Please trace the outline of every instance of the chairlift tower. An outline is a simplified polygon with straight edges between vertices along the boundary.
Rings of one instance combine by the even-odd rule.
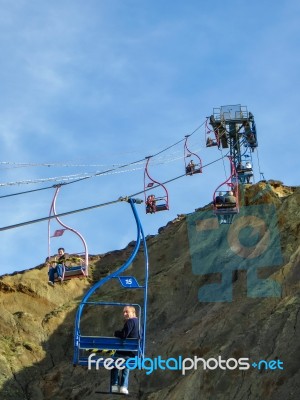
[[[242,167],[244,163],[251,160],[251,154],[255,149],[258,146],[256,128],[253,114],[247,110],[247,106],[243,106],[239,105],[228,105],[213,109],[213,114],[208,118],[213,129],[217,143],[219,148],[228,149],[228,153],[238,173],[240,183],[245,183],[247,175]],[[251,165],[251,177],[253,174]]]

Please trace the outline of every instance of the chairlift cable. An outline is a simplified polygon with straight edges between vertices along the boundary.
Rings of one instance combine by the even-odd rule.
[[[144,158],[142,159],[117,166],[119,167],[113,168],[109,168],[108,170],[99,172],[93,175],[85,176],[79,178],[69,182],[64,183],[69,184],[81,181],[82,180],[88,179],[92,177],[102,175],[106,173],[110,172],[114,170],[124,168],[128,166],[143,162]],[[181,140],[167,147],[152,155],[152,157],[155,157],[180,143],[186,139],[181,139]],[[4,184],[0,184],[0,186],[5,186],[9,185],[26,183],[27,184],[32,183],[36,183],[37,182],[26,181],[24,182],[8,183]],[[195,129],[189,136],[191,136],[201,128],[205,122],[205,121]],[[53,180],[58,178],[49,178],[44,181],[48,181]],[[5,164],[9,162],[7,162],[0,162],[0,164]],[[46,163],[47,166],[52,165]],[[61,178],[64,179],[65,177]],[[34,165],[36,164],[31,164]]]
[[[116,168],[111,168],[105,171],[102,171],[93,175],[82,177],[69,182],[64,182],[61,184],[65,185],[68,185],[74,183],[91,178],[97,176],[103,175],[115,170],[118,169],[124,168],[128,166],[144,162],[144,158],[130,163],[124,164],[121,165]],[[45,187],[45,188],[34,189],[32,190],[19,192],[0,196],[0,199],[3,198],[15,196],[23,194],[33,193],[34,192],[44,190],[51,189],[57,186],[56,184],[54,185]],[[180,143],[186,139],[181,139],[181,140],[177,142],[172,145],[167,147],[160,151],[152,155],[154,156],[151,157],[155,157]],[[201,128],[205,122],[205,121],[201,124],[190,134],[187,136],[191,136]],[[52,178],[48,178],[45,182],[50,180]],[[17,182],[14,184],[19,184],[22,182]],[[57,181],[61,183],[61,180],[57,180]],[[2,162],[3,164],[8,163],[6,162]],[[3,183],[2,186],[6,186]],[[32,182],[27,182],[28,184]],[[47,165],[49,164],[44,164]]]
[[[20,223],[7,226],[3,227],[0,228],[0,231],[3,231],[20,227],[28,225],[45,221],[56,218],[57,217],[61,217],[73,214],[98,208],[117,203],[123,200],[120,197],[119,199],[108,202],[95,205],[79,209],[56,214],[56,216],[49,216],[36,219]]]
[[[119,199],[111,201],[104,203],[94,205],[83,208],[60,213],[55,216],[49,216],[36,219],[15,224],[2,227],[0,227],[0,231],[3,231],[21,227],[24,226],[46,221],[57,217],[61,217],[78,213],[91,210],[97,208],[99,208],[110,205],[115,204],[121,201],[124,201],[124,197],[120,197]],[[187,176],[183,173],[182,175],[175,177],[163,182],[163,184],[166,184]],[[144,190],[143,190],[125,197],[131,198],[144,193]],[[223,158],[219,158],[207,164],[202,167],[203,168],[207,167],[221,160]],[[52,188],[56,186],[55,184]],[[63,186],[64,184],[60,185]],[[150,190],[151,188],[147,189]]]

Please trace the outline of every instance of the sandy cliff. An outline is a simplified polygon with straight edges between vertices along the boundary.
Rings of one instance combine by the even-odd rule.
[[[142,371],[132,372],[129,389],[135,398],[156,400],[160,399],[247,400],[267,399],[278,400],[295,400],[300,398],[300,319],[299,315],[300,271],[300,188],[287,187],[276,181],[268,181],[249,186],[241,193],[241,212],[230,226],[217,226],[209,205],[188,215],[182,215],[159,230],[160,234],[147,238],[150,260],[147,351],[147,357],[175,358],[179,356],[226,359],[247,357],[252,363],[261,360],[273,361],[277,369],[251,367],[247,370],[215,368],[191,370],[182,375],[181,371],[158,370],[149,375]],[[131,244],[123,250],[91,257],[91,276],[87,279],[74,279],[54,288],[47,285],[46,268],[42,265],[24,272],[0,277],[0,399],[5,400],[93,400],[114,397],[95,392],[108,390],[109,376],[107,370],[89,371],[82,367],[72,367],[74,317],[78,303],[91,284],[115,269],[126,260],[132,249]],[[131,267],[132,273],[141,280],[143,256],[141,251]],[[114,287],[111,292],[124,301],[133,301],[135,295]],[[104,322],[111,328],[121,323],[118,316],[113,315]],[[101,315],[94,314],[96,323],[101,323]]]

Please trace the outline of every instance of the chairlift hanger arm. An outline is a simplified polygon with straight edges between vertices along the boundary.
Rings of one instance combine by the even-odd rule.
[[[214,193],[213,198],[213,203],[215,203],[216,194],[220,189],[222,186],[226,185],[232,189],[230,190],[234,190],[237,200],[237,205],[238,203],[238,178],[236,170],[233,162],[231,156],[227,156],[230,162],[230,167],[231,175],[223,182],[217,187]],[[234,178],[235,182],[232,182],[233,178]]]
[[[163,190],[165,194],[165,196],[159,196],[159,198],[165,198],[166,200],[166,204],[167,208],[165,209],[168,209],[169,205],[168,197],[169,197],[167,188],[166,187],[164,184],[157,181],[150,176],[148,169],[149,163],[152,156],[150,156],[146,157],[147,160],[144,172],[144,193],[145,203],[147,203],[147,197],[146,193],[149,189],[149,182],[147,186],[147,177],[151,184],[152,183],[156,184],[158,186],[153,187],[151,186],[152,190],[154,188],[161,187]]]
[[[142,227],[135,206],[135,200],[129,197],[128,202],[131,207],[136,222],[137,232],[137,239],[133,250],[130,256],[126,262],[118,269],[112,274],[105,277],[98,282],[91,288],[90,288],[81,301],[81,305],[87,302],[88,299],[92,296],[94,292],[112,278],[118,277],[122,273],[130,266],[136,256],[140,246],[142,238],[144,241],[144,235]],[[78,320],[79,320],[82,312],[82,308],[79,308],[78,313]],[[147,272],[148,270],[148,260],[147,262]],[[146,252],[147,254],[147,249]]]
[[[88,266],[88,249],[87,244],[85,240],[81,234],[76,230],[63,223],[60,219],[56,212],[56,202],[58,194],[60,190],[61,185],[57,185],[51,205],[49,213],[49,217],[54,216],[55,220],[64,228],[72,232],[79,237],[79,238],[83,244],[85,251],[85,263],[86,269]],[[51,234],[50,227],[51,219],[49,218],[48,223],[48,255],[50,258],[50,242]]]
[[[126,270],[131,264],[136,256],[141,244],[141,240],[143,241],[145,262],[145,283],[143,287],[144,295],[143,318],[143,325],[142,323],[143,333],[141,341],[142,356],[144,355],[146,339],[146,323],[147,307],[148,285],[148,254],[145,237],[140,220],[135,207],[135,203],[140,204],[142,202],[138,199],[128,198],[120,198],[120,201],[126,201],[130,204],[134,217],[137,229],[137,238],[134,249],[126,262],[116,271],[110,275],[102,279],[91,288],[88,291],[83,298],[78,308],[75,320],[74,343],[74,355],[73,362],[75,366],[79,361],[79,344],[81,340],[80,327],[80,323],[83,310],[86,304],[99,304],[99,302],[89,302],[88,300],[95,292],[95,291],[101,287],[111,279],[116,278]]]
[[[197,161],[196,165],[199,167],[200,172],[202,172],[202,161],[200,157],[195,153],[190,150],[187,144],[188,142],[189,135],[186,135],[186,137],[184,145],[184,155],[185,167],[187,167],[187,157],[192,156],[196,157]]]

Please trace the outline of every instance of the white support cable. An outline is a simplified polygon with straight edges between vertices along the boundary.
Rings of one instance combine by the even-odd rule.
[[[42,164],[36,163],[22,163],[6,162],[2,161],[1,163],[0,161],[0,166],[3,165],[12,165],[11,169],[12,168],[31,167],[69,167],[73,168],[78,167],[86,167],[84,168],[93,167],[106,167],[104,168],[113,167],[118,167],[124,164],[125,163],[104,164],[85,164],[65,163],[40,163]]]
[[[135,164],[135,165],[140,165],[140,167],[134,168],[129,168],[122,170],[114,170],[106,172],[104,171],[97,171],[91,174],[91,173],[86,172],[78,174],[66,175],[53,177],[34,179],[30,179],[21,181],[0,183],[0,187],[19,185],[26,184],[35,184],[49,182],[67,182],[74,179],[86,179],[95,177],[111,175],[136,171],[144,168],[144,161]],[[153,162],[153,165],[161,165],[176,161],[184,158],[181,154],[181,156],[173,157],[174,158],[161,157]],[[113,164],[112,167],[113,167],[117,164]]]
[[[43,178],[32,180],[27,180],[12,182],[0,183],[0,187],[10,186],[26,184],[31,184],[47,182],[51,182],[55,181],[58,182],[62,181],[66,181],[83,176],[82,174],[75,174],[77,175],[61,176],[59,177]]]
[[[5,165],[12,166],[11,168],[33,167],[65,167],[107,167],[107,165],[105,164],[86,164],[64,163],[50,163],[52,162],[46,163],[21,163],[6,161],[0,161],[0,168],[2,166],[1,165]],[[187,136],[191,136],[194,134],[204,125],[205,121],[201,124],[201,125],[194,129],[194,131],[190,134]],[[167,148],[168,149],[180,143],[183,139],[178,142],[172,145]],[[112,165],[117,166],[121,166],[122,164],[115,163]],[[162,150],[157,153],[157,154],[161,154],[161,153],[166,150]],[[155,155],[152,156],[155,157]]]
[[[126,196],[127,197],[120,197],[116,200],[114,200],[104,203],[90,206],[79,209],[69,211],[50,216],[40,218],[29,221],[27,221],[8,226],[0,227],[0,232],[21,227],[24,226],[49,220],[54,218],[59,217],[65,216],[77,213],[83,212],[102,207],[114,204],[121,201],[124,201],[125,198],[132,198],[140,194],[144,193],[144,190],[140,191],[140,192]],[[163,182],[163,184],[166,184],[182,178],[186,176],[186,174],[184,174],[173,178],[172,178],[167,181]],[[212,164],[219,161],[220,159],[221,158],[218,159],[213,161],[208,164],[203,166],[203,168],[207,167]],[[151,189],[146,189],[149,190]]]
[[[35,179],[19,181],[11,182],[0,183],[0,187],[13,186],[18,186],[24,184],[36,184],[48,182],[67,182],[71,180],[78,179],[87,179],[95,177],[105,176],[110,175],[132,172],[144,169],[144,164],[139,167],[121,170],[115,170],[107,172],[96,171],[96,172],[92,174],[88,173],[74,174],[65,176],[61,176]],[[167,160],[158,162],[158,161],[153,164],[155,165],[161,165],[176,161],[184,157],[178,157]]]
[[[96,176],[113,174],[114,173],[119,173],[119,171],[115,172],[111,167],[112,171],[108,170],[109,171],[97,172],[92,174],[87,172],[85,173],[69,175],[58,177],[44,178],[32,180],[28,180],[13,182],[0,183],[0,187],[27,184],[47,182],[68,182],[68,184],[74,183],[82,180],[91,178]],[[62,163],[58,164],[50,163],[14,163],[5,161],[0,163],[0,167],[2,163],[2,165],[13,165],[12,169],[13,168],[20,168],[26,166],[68,166],[70,167],[79,166],[78,164],[74,164]],[[181,140],[170,146],[150,156],[157,159],[159,155],[182,142],[182,141],[186,139],[181,139]],[[164,161],[157,161],[152,164],[158,165],[184,158],[181,156],[166,161],[164,156]],[[123,167],[127,167],[131,165],[137,165],[139,164],[144,165],[144,159],[130,163],[126,164]],[[201,124],[190,134],[187,136],[191,136],[194,134],[205,124],[206,120]],[[122,164],[112,164],[117,169],[122,167]],[[124,170],[124,172],[128,172],[139,169],[132,169]]]

